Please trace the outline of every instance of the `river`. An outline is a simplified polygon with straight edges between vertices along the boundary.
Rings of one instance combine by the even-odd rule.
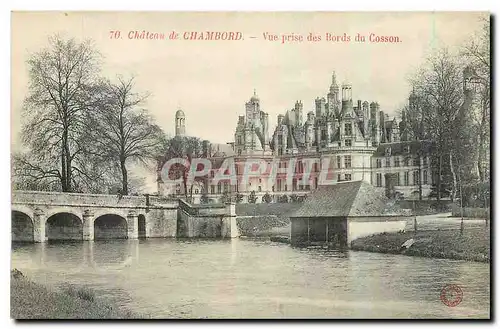
[[[293,248],[288,245],[261,240],[175,240],[151,239],[138,241],[128,240],[84,242],[69,244],[37,244],[14,246],[11,257],[12,267],[20,270],[36,282],[53,286],[68,283],[87,286],[95,290],[97,296],[108,299],[121,307],[158,318],[488,318],[490,311],[490,264],[349,251],[344,252],[307,248]],[[463,292],[462,302],[454,307],[446,306],[440,299],[441,288],[449,284],[458,284]]]

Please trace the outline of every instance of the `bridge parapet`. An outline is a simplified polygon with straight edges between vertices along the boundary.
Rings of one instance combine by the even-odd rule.
[[[194,216],[207,216],[228,215],[229,213],[228,206],[222,203],[218,204],[191,204],[179,198],[179,205],[180,209],[184,211],[188,214]]]
[[[149,201],[147,196],[124,196],[100,194],[91,194],[69,193],[54,192],[26,191],[16,190],[12,192],[12,204],[23,204],[61,206],[76,206],[81,207],[85,206],[102,207],[108,207],[110,206],[124,208],[136,208],[159,207],[165,206],[168,207],[177,207],[177,201],[154,196],[149,196]]]

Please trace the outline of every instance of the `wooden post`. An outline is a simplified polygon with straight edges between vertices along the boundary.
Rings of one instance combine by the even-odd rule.
[[[414,221],[414,232],[416,233],[418,229],[417,228],[417,218],[416,211],[415,200],[413,200],[413,205]]]
[[[309,244],[310,242],[310,218],[308,218],[307,221],[307,240]]]
[[[328,237],[329,231],[329,219],[326,219],[326,236],[325,238],[326,240],[327,245],[329,241]]]

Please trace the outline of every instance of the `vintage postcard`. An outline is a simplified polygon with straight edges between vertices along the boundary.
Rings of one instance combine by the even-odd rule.
[[[12,12],[11,149],[11,318],[18,319],[490,319],[490,188],[490,114],[491,102],[490,13],[482,12],[16,12]]]

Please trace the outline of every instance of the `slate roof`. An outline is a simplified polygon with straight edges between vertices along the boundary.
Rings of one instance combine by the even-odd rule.
[[[350,181],[346,182],[340,182],[333,185],[320,186],[308,196],[302,207],[290,216],[291,218],[298,217],[366,217],[398,215],[403,216],[407,215],[405,211],[401,209],[385,196],[383,190],[377,189],[371,185],[363,181]]]
[[[234,156],[235,154],[232,145],[228,144],[216,143],[212,143],[211,145],[212,153],[211,157],[217,157]]]
[[[416,155],[420,150],[424,154],[430,153],[432,145],[431,141],[424,140],[422,141],[415,140],[411,141],[407,141],[388,143],[384,143],[380,144],[372,156],[377,157],[381,157],[385,156],[385,152],[386,148],[391,147],[391,156],[413,154],[411,155]],[[410,146],[410,152],[408,153],[404,152],[404,146]]]

